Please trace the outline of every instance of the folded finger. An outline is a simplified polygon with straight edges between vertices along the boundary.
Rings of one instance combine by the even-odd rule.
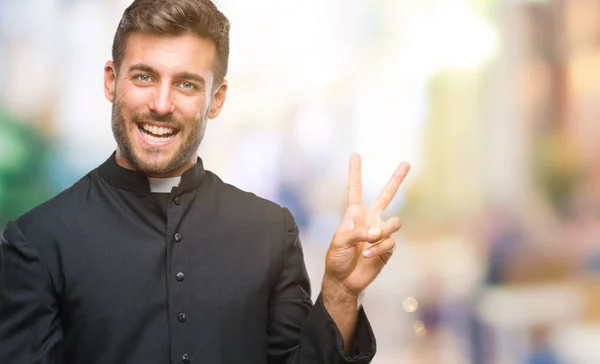
[[[381,237],[387,238],[388,237],[399,230],[402,226],[402,224],[401,220],[397,217],[392,217],[383,223],[381,227],[382,232]]]
[[[352,225],[348,222],[343,223],[340,229],[334,237],[334,244],[338,246],[345,247],[352,246],[360,242],[364,242],[375,243],[382,239],[388,237],[400,229],[402,225],[400,219],[396,217],[394,217],[377,226],[361,226],[351,229],[347,229]]]
[[[392,253],[395,247],[395,241],[392,237],[385,239],[378,243],[373,245],[366,249],[362,252],[363,256],[368,257],[375,257],[387,253]]]

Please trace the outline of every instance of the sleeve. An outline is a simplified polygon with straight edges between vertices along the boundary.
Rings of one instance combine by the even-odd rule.
[[[350,357],[345,354],[341,335],[335,323],[324,306],[320,293],[313,307],[311,298],[309,278],[305,266],[302,248],[298,235],[298,229],[289,210],[284,209],[286,224],[286,242],[283,267],[277,282],[274,286],[270,300],[268,323],[268,331],[269,345],[268,352],[270,364],[333,364],[354,363],[361,364],[370,362],[376,353],[376,341],[372,330],[363,308],[359,309],[354,342]]]
[[[54,289],[48,271],[32,245],[28,243],[18,228],[15,223],[9,223],[4,231],[0,241],[0,363],[63,364],[60,352],[60,344],[62,340],[62,335]]]

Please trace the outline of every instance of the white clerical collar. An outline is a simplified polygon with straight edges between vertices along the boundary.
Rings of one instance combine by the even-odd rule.
[[[181,179],[181,175],[176,177],[164,178],[154,178],[148,177],[150,188],[151,193],[170,193],[173,187],[179,186]]]

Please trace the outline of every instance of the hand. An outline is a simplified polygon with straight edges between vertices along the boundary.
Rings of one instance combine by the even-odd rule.
[[[348,195],[347,208],[342,222],[334,235],[326,256],[325,274],[323,280],[323,290],[328,289],[342,290],[346,294],[352,297],[357,297],[377,276],[390,258],[395,247],[395,243],[391,235],[400,229],[401,223],[399,218],[393,217],[386,221],[381,221],[381,215],[394,197],[399,187],[409,171],[410,165],[405,162],[400,164],[389,181],[382,190],[372,207],[365,206],[362,201],[361,160],[357,153],[350,156],[348,183]]]

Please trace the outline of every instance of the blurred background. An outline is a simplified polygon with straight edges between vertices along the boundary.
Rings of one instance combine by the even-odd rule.
[[[410,161],[413,169],[387,214],[400,216],[404,222],[394,257],[365,295],[364,304],[378,338],[378,354],[372,363],[522,363],[527,364],[600,363],[600,198],[600,37],[600,0],[302,0],[220,0],[216,3],[232,22],[229,94],[223,114],[210,122],[199,153],[207,167],[228,182],[289,207],[297,218],[316,298],[319,291],[325,252],[344,209],[348,154],[357,150],[363,157],[364,197],[371,204],[399,161]],[[110,105],[102,93],[103,70],[120,16],[131,0],[0,0],[0,226],[74,183],[108,157],[115,147],[110,126]]]

